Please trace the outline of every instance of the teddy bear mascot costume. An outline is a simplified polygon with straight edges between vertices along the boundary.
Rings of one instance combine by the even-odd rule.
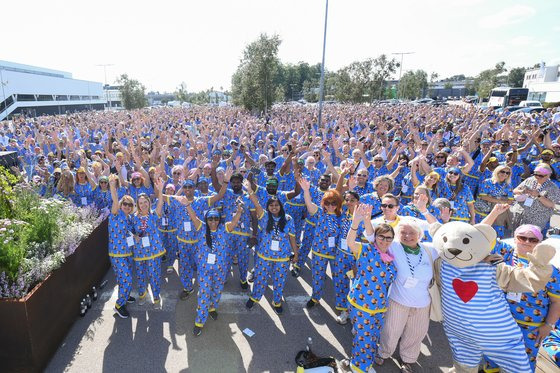
[[[441,290],[441,306],[443,317],[443,326],[453,354],[453,367],[449,372],[466,373],[477,373],[483,354],[498,365],[503,372],[520,373],[531,372],[522,334],[511,313],[503,292],[534,292],[544,288],[552,273],[552,267],[549,263],[555,252],[555,248],[545,241],[536,246],[532,254],[528,254],[530,265],[525,268],[509,266],[503,263],[493,264],[497,257],[490,254],[496,242],[496,232],[490,225],[482,224],[471,225],[463,222],[452,222],[442,225],[436,222],[429,227],[434,245],[440,256],[434,264],[435,279]]]

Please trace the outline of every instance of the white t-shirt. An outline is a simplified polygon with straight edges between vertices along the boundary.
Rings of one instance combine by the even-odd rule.
[[[397,277],[393,282],[389,294],[390,299],[408,307],[421,308],[426,307],[430,305],[431,299],[428,290],[433,275],[432,264],[430,262],[427,250],[430,250],[434,261],[438,256],[437,251],[430,245],[420,243],[421,250],[419,255],[407,254],[404,250],[403,246],[398,242],[393,242],[389,248],[389,252],[394,256],[394,264],[397,270]]]

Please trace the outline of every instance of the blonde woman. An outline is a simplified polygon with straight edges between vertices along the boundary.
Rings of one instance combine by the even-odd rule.
[[[74,176],[70,170],[67,169],[62,172],[57,184],[56,189],[54,194],[55,198],[72,201],[75,205],[80,206],[81,202],[79,197],[75,191],[75,181]]]
[[[512,172],[510,166],[500,165],[495,168],[491,177],[483,181],[480,186],[477,199],[475,203],[475,207],[477,223],[481,222],[490,212],[495,204],[509,203],[513,202],[513,189],[511,185],[511,176]],[[508,212],[506,211],[503,215],[499,217],[493,225],[499,237],[505,237],[506,231],[506,226],[509,225],[509,219],[507,219]]]

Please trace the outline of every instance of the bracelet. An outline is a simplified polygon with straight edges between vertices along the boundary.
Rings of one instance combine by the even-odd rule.
[[[555,329],[555,324],[553,324],[545,322],[545,326],[546,325],[552,328],[553,329]]]
[[[431,213],[427,210],[423,212],[420,212],[421,214],[425,216],[426,215]]]
[[[356,231],[357,231],[358,228],[355,228],[351,226],[350,229]]]

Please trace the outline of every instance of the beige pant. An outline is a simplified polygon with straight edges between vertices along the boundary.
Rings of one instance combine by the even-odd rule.
[[[429,326],[429,317],[430,307],[418,308],[408,307],[389,299],[389,304],[387,312],[385,316],[385,322],[381,333],[379,353],[380,357],[384,359],[388,358],[393,355],[400,338],[399,350],[402,361],[406,363],[415,363],[420,353],[422,339],[426,336]]]

